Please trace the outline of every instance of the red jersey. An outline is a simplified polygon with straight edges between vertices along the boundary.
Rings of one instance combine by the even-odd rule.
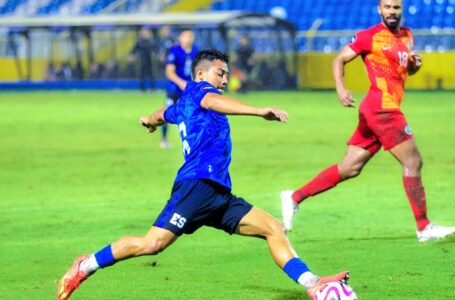
[[[371,85],[363,104],[374,110],[382,110],[399,109],[403,97],[405,82],[407,78],[407,67],[410,56],[410,51],[414,49],[412,32],[407,28],[403,27],[394,32],[381,23],[375,26],[357,33],[353,42],[348,45],[351,49],[361,56],[366,66]]]

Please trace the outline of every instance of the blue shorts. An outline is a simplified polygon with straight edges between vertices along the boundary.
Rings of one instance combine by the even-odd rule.
[[[252,205],[241,198],[235,196],[231,192],[211,181],[207,180],[184,180],[174,184],[171,196],[166,205],[156,220],[153,226],[169,230],[178,236],[184,234],[190,234],[194,232],[202,226],[208,226],[223,230],[230,234],[235,233],[240,220],[252,209]]]

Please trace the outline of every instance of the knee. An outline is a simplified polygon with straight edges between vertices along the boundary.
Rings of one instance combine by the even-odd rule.
[[[281,222],[277,219],[274,218],[270,220],[268,226],[268,235],[271,236],[275,236],[284,235],[286,230],[282,222]]]
[[[405,160],[403,166],[404,164],[404,168],[405,168],[413,173],[419,173],[423,166],[423,161],[421,156],[419,155],[414,155]]]
[[[141,255],[155,255],[159,253],[165,249],[167,245],[164,239],[160,237],[154,237],[149,239],[145,237],[141,239],[140,244],[140,249]]]
[[[360,174],[363,167],[363,163],[361,163],[347,164],[342,162],[339,166],[339,170],[341,178],[344,179],[354,178]]]

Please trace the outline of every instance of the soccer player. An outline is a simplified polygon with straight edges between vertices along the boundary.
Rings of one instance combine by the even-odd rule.
[[[178,125],[185,161],[178,173],[172,191],[171,197],[151,228],[145,236],[127,236],[91,255],[81,255],[58,284],[57,295],[58,300],[68,299],[78,286],[99,268],[104,268],[122,260],[143,255],[154,255],[164,250],[183,234],[191,234],[203,225],[223,230],[230,234],[234,233],[247,236],[259,237],[266,240],[272,257],[276,263],[287,275],[307,289],[308,294],[312,297],[323,284],[334,281],[347,280],[349,272],[342,272],[336,275],[325,277],[319,277],[310,272],[305,263],[298,257],[288,241],[281,223],[270,215],[231,193],[231,182],[228,170],[231,159],[231,149],[230,128],[226,115],[249,115],[262,117],[266,120],[286,122],[288,113],[275,108],[260,108],[247,105],[221,94],[227,85],[229,72],[228,68],[229,56],[215,50],[207,50],[199,53],[192,65],[193,81],[188,82],[184,93],[176,104],[158,110],[151,115],[140,118],[140,123],[152,133],[165,122]]]
[[[167,88],[166,90],[167,94],[165,102],[165,106],[170,106],[177,102],[179,98],[182,94],[188,81],[191,80],[191,65],[198,51],[198,49],[193,45],[194,41],[194,34],[192,30],[187,28],[181,30],[178,39],[179,43],[170,48],[167,55],[165,73],[168,80]],[[167,137],[167,125],[165,122],[161,128],[161,137],[160,148],[169,148],[170,146]]]
[[[402,13],[402,0],[380,0],[377,8],[383,22],[368,29],[357,33],[354,40],[342,50],[333,62],[333,73],[336,84],[336,91],[341,104],[346,107],[354,107],[354,100],[350,92],[344,85],[344,65],[348,63],[360,55],[366,66],[371,84],[368,94],[360,104],[358,126],[348,143],[347,153],[341,162],[330,167],[323,171],[307,184],[295,191],[282,191],[281,196],[283,221],[287,230],[292,229],[292,219],[300,203],[306,199],[334,187],[340,182],[357,176],[365,165],[379,150],[381,146],[392,154],[402,165],[403,173],[403,185],[411,206],[417,226],[417,237],[420,242],[443,238],[455,232],[455,227],[444,227],[432,224],[427,216],[426,201],[425,193],[421,178],[422,159],[409,125],[400,109],[400,105],[404,94],[404,85],[408,75],[412,75],[417,72],[422,65],[422,58],[413,51],[413,36],[409,29],[400,25]]]

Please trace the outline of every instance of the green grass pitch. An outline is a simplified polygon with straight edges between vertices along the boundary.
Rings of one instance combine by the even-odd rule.
[[[0,93],[0,299],[55,299],[56,283],[79,254],[93,252],[125,235],[142,235],[148,230],[168,198],[175,174],[182,161],[180,144],[175,126],[170,129],[172,150],[158,148],[159,134],[147,134],[137,120],[162,105],[164,94],[158,93],[145,95],[134,92],[81,92],[55,93]],[[317,274],[327,274],[347,269],[351,271],[351,284],[360,299],[455,299],[455,238],[424,244],[417,243],[413,217],[401,184],[401,167],[387,152],[381,151],[366,167],[360,176],[306,202],[300,208],[295,220],[295,230],[288,235],[298,253]],[[81,286],[71,299],[307,299],[304,290],[288,278],[271,260],[264,240],[234,236],[209,228],[204,228],[190,236],[184,236],[164,252],[155,257],[143,257],[122,262],[106,270],[101,270]],[[345,153],[345,143],[357,124],[357,110],[339,106],[334,92],[257,92],[237,96],[243,101],[260,106],[277,106],[289,111],[290,117],[287,125],[251,117],[230,117],[234,147],[231,171],[235,193],[280,218],[279,192],[283,189],[299,187],[323,169],[339,161]],[[423,172],[430,218],[441,225],[455,225],[454,185],[455,179],[455,96],[453,92],[407,92],[403,109],[414,132],[425,163]]]

